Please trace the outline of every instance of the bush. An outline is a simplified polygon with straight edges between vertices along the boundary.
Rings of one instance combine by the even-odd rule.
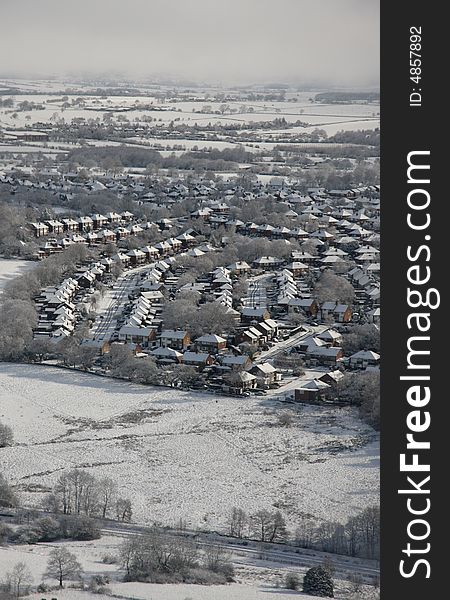
[[[43,517],[34,522],[33,525],[34,530],[39,534],[39,542],[49,542],[61,539],[62,535],[61,527],[59,522],[51,517]]]
[[[313,596],[322,597],[329,597],[334,598],[334,591],[333,582],[327,570],[322,567],[313,567],[306,572],[303,582],[303,592],[307,593]]]
[[[228,582],[226,578],[223,574],[213,572],[209,570],[201,568],[191,568],[186,571],[183,575],[183,583],[202,585],[222,585]]]
[[[12,534],[9,539],[13,542],[19,544],[37,544],[40,540],[40,531],[36,528],[32,526],[23,526],[16,529]]]
[[[102,563],[107,564],[116,564],[119,562],[117,557],[114,555],[110,554],[106,554],[102,556]]]
[[[12,507],[17,506],[18,502],[18,498],[7,481],[0,472],[0,507]]]
[[[84,541],[99,539],[101,536],[101,532],[97,522],[94,519],[81,515],[66,517],[63,520],[65,531],[65,537],[69,537],[75,540]]]
[[[291,590],[298,590],[300,586],[300,581],[299,576],[295,573],[288,573],[285,578],[285,588]]]
[[[8,541],[13,533],[13,529],[7,525],[3,523],[0,522],[0,545],[1,545]]]
[[[13,433],[12,429],[8,426],[2,423],[0,423],[0,448],[11,446],[13,443]]]

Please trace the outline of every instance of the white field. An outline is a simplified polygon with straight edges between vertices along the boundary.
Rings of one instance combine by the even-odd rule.
[[[281,587],[288,572],[296,572],[301,582],[307,568],[294,568],[257,559],[233,561],[235,568],[235,583],[216,586],[207,586],[183,584],[150,584],[133,582],[123,583],[123,572],[119,564],[104,564],[101,559],[105,555],[117,555],[119,546],[124,539],[118,536],[106,536],[98,540],[87,542],[77,542],[69,541],[28,545],[0,547],[0,580],[4,580],[7,573],[19,562],[24,562],[28,567],[33,578],[32,589],[42,581],[53,587],[57,587],[57,581],[47,577],[45,573],[50,551],[57,546],[63,546],[75,554],[83,569],[83,583],[88,584],[93,575],[105,575],[109,580],[108,590],[116,597],[141,600],[282,600],[292,596],[312,600],[312,596],[291,592]],[[44,594],[31,593],[28,599],[39,600],[44,596],[48,598],[56,597],[60,600],[105,600],[112,597],[108,595],[92,595],[88,592],[69,588],[75,583],[67,579],[65,590],[55,589]],[[336,598],[350,600],[345,593],[348,589],[348,583],[338,579],[335,583]],[[372,589],[365,585],[365,593]]]
[[[311,514],[321,519],[345,521],[347,517],[378,501],[379,467],[378,442],[373,430],[362,424],[351,409],[302,407],[290,409],[266,397],[235,398],[135,385],[53,367],[0,364],[0,420],[13,426],[16,446],[0,449],[0,463],[5,476],[22,492],[24,502],[32,504],[41,501],[41,492],[51,488],[61,471],[76,467],[84,468],[98,476],[108,476],[118,480],[122,494],[133,498],[135,521],[174,524],[182,517],[190,526],[210,529],[223,528],[232,507],[237,506],[249,512],[280,505],[291,530],[295,530],[300,514]],[[291,427],[280,427],[277,415],[283,410],[296,410]]]
[[[83,96],[87,108],[71,107],[62,109],[61,97],[40,93],[14,96],[17,104],[25,100],[42,105],[42,109],[16,113],[14,117],[16,107],[0,110],[0,123],[12,127],[20,127],[37,122],[50,122],[55,114],[69,123],[73,118],[102,119],[105,109],[129,109],[122,114],[130,121],[139,123],[144,115],[154,118],[153,124],[164,126],[171,121],[191,125],[195,124],[220,123],[225,124],[269,121],[282,117],[289,122],[301,121],[310,124],[314,128],[318,127],[326,129],[330,135],[341,129],[358,129],[379,127],[379,104],[312,104],[309,100],[316,92],[302,92],[296,94],[297,100],[288,102],[270,101],[242,101],[237,98],[233,101],[215,102],[210,100],[198,101],[189,101],[177,100],[173,102],[161,102],[150,95],[138,96],[101,98],[96,96]],[[231,114],[216,114],[223,103],[238,111]],[[136,106],[151,105],[148,109],[133,108]],[[199,112],[210,106],[211,112]],[[69,102],[79,94],[69,95]],[[250,109],[254,112],[240,112],[243,106],[245,111]],[[335,131],[327,129],[335,124]],[[262,132],[265,138],[267,132]]]
[[[0,258],[0,294],[2,293],[2,289],[5,284],[9,281],[36,265],[33,262],[19,259],[6,259]]]

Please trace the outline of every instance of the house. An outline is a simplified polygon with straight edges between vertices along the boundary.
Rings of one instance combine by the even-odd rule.
[[[96,275],[90,271],[84,271],[78,278],[78,283],[81,287],[86,288],[90,288],[95,283],[96,279]]]
[[[90,216],[82,216],[77,219],[79,231],[82,232],[87,232],[92,230],[93,228],[93,222]]]
[[[111,211],[106,214],[107,221],[111,224],[117,224],[121,222],[122,220],[122,218],[120,214],[114,211]]]
[[[266,338],[271,340],[278,335],[278,324],[272,319],[268,319],[262,322],[255,324],[254,328],[260,331]]]
[[[341,323],[347,323],[351,321],[353,314],[351,306],[344,304],[337,304],[333,312],[334,317],[336,322]]]
[[[264,256],[260,258],[255,260],[254,260],[252,264],[255,269],[262,269],[267,271],[269,270],[273,270],[277,269],[283,264],[284,260],[282,259],[271,256]]]
[[[207,366],[209,366],[214,363],[214,358],[210,354],[206,353],[199,353],[190,351],[186,351],[183,355],[182,362],[186,365],[194,366],[200,368]]]
[[[329,329],[317,335],[317,338],[325,342],[329,346],[339,346],[342,342],[342,335],[334,329]]]
[[[104,230],[99,230],[97,234],[99,240],[103,243],[112,243],[116,241],[116,235],[113,231],[106,229],[102,229]]]
[[[290,271],[291,271],[294,277],[296,278],[301,276],[306,273],[309,269],[309,266],[302,262],[298,261],[293,261],[293,262],[289,264],[286,268]]]
[[[320,311],[322,320],[327,320],[334,319],[334,311],[336,307],[337,303],[334,301],[326,301],[328,302],[323,302],[320,306]]]
[[[309,317],[316,318],[319,308],[317,302],[312,298],[294,298],[289,301],[288,306],[288,314],[294,314],[303,312]]]
[[[319,404],[325,401],[328,393],[330,389],[330,385],[317,379],[313,379],[304,383],[298,388],[294,389],[294,401],[309,404]]]
[[[368,317],[370,322],[374,323],[376,325],[380,325],[381,313],[379,306],[378,308],[373,309],[367,313],[367,317]]]
[[[344,375],[343,371],[337,370],[333,370],[335,371],[330,371],[318,378],[321,381],[327,384],[332,388],[336,388],[341,380],[343,379]]]
[[[63,218],[62,221],[64,227],[64,231],[75,232],[79,231],[78,230],[78,225],[79,225],[77,220],[70,218]]]
[[[104,228],[107,225],[108,221],[107,217],[103,215],[99,214],[95,214],[90,218],[92,218],[93,228],[96,230]]]
[[[178,350],[184,350],[190,345],[191,341],[189,333],[187,331],[169,330],[163,330],[160,335],[160,343],[161,347],[169,347]]]
[[[140,250],[145,253],[148,261],[156,259],[159,257],[159,252],[155,247],[151,246],[146,246]]]
[[[365,369],[365,368],[378,365],[380,361],[380,354],[372,351],[360,350],[349,357],[349,366],[353,369]]]
[[[127,254],[130,258],[130,263],[131,265],[142,264],[146,259],[146,254],[142,251],[138,249],[132,249],[134,250],[130,250]]]
[[[130,236],[130,232],[127,228],[123,227],[118,227],[115,231],[115,236],[117,240],[118,241],[124,239],[125,239]]]
[[[309,349],[306,354],[306,360],[309,365],[319,365],[335,367],[341,362],[344,356],[343,349],[340,347],[330,347],[325,346]]]
[[[50,230],[48,225],[44,223],[40,222],[29,223],[30,228],[36,237],[41,237],[46,236],[48,235]]]
[[[207,334],[200,337],[195,340],[195,344],[198,350],[201,351],[207,352],[212,354],[216,354],[225,349],[227,345],[226,339],[220,336],[211,334]]]
[[[248,390],[257,388],[257,381],[255,376],[245,371],[241,371],[239,372],[234,372],[224,376],[225,385],[225,389],[228,389],[231,393],[239,395]]]
[[[265,362],[254,366],[250,371],[257,378],[257,387],[267,387],[271,385],[276,382],[281,381],[281,373],[278,372],[277,369],[267,362]]]
[[[265,320],[270,319],[270,314],[267,309],[263,308],[258,308],[244,307],[241,312],[241,321],[244,323],[250,323],[255,321],[259,322]]]
[[[62,222],[55,220],[49,220],[45,221],[46,225],[49,227],[49,232],[53,234],[59,234],[63,233],[64,229],[64,226]]]
[[[236,371],[243,370],[247,370],[251,368],[252,362],[249,356],[245,355],[241,355],[237,356],[233,355],[226,355],[221,358],[221,364],[224,366]]]
[[[96,349],[98,353],[102,356],[110,352],[110,342],[103,339],[83,339],[81,342],[81,346],[87,348],[92,348]]]
[[[176,362],[181,362],[183,358],[183,354],[175,349],[168,347],[160,347],[155,349],[151,353],[151,355],[157,358],[159,362],[167,362],[171,363]]]
[[[248,273],[251,269],[250,265],[245,261],[238,261],[230,265],[228,265],[227,269],[236,275],[242,275]]]
[[[239,345],[242,344],[249,344],[253,345],[258,346],[265,341],[263,333],[259,330],[254,327],[249,327],[249,328],[238,333],[235,338],[235,343]]]
[[[130,342],[143,345],[147,345],[151,341],[155,339],[156,333],[154,327],[144,327],[128,324],[127,324],[120,327],[118,340],[121,341]]]

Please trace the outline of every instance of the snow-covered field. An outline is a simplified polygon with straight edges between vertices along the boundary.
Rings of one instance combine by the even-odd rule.
[[[94,575],[102,575],[108,578],[107,592],[117,598],[125,598],[133,600],[282,600],[293,596],[312,600],[311,596],[283,589],[284,580],[287,572],[296,572],[301,582],[307,569],[258,560],[234,562],[235,570],[235,583],[225,585],[209,586],[182,584],[153,584],[122,581],[124,574],[119,564],[105,564],[102,560],[103,555],[117,556],[120,543],[124,540],[117,536],[106,536],[98,540],[87,542],[75,542],[71,541],[0,547],[0,581],[4,580],[6,576],[19,561],[25,563],[30,571],[33,579],[31,583],[33,589],[43,581],[48,585],[57,588],[57,581],[45,575],[50,550],[58,546],[63,546],[77,557],[83,569],[82,581],[87,585]],[[56,597],[60,600],[105,600],[112,596],[104,594],[93,595],[86,591],[70,588],[75,582],[67,580],[65,590],[55,589],[46,593],[44,597],[51,598]],[[349,586],[348,582],[338,579],[335,582],[335,595],[338,600],[349,600],[347,593]],[[29,599],[42,600],[43,594],[31,593]],[[370,591],[369,587],[365,585],[365,591]]]
[[[135,385],[53,367],[0,364],[0,420],[12,426],[16,443],[14,447],[0,449],[0,463],[5,474],[21,491],[26,502],[35,503],[42,498],[36,486],[44,491],[50,489],[61,471],[75,467],[85,468],[97,476],[110,476],[119,482],[122,494],[133,498],[135,521],[173,523],[182,518],[190,525],[210,529],[223,527],[232,507],[241,507],[249,512],[278,505],[285,515],[290,529],[294,530],[301,514],[310,514],[322,519],[342,521],[359,510],[377,501],[379,469],[378,442],[373,430],[362,424],[351,409],[303,407],[289,408],[268,397],[235,398]],[[294,411],[292,425],[281,426],[277,416],[285,410]]]
[[[6,259],[0,258],[0,294],[2,293],[2,289],[5,284],[10,280],[27,270],[35,266],[35,263],[28,261],[17,259]]]
[[[39,90],[39,82],[33,82],[33,88],[37,93],[31,95],[29,86],[21,87],[29,92],[25,96],[19,95],[13,97],[17,104],[24,100],[35,103],[42,108],[36,110],[16,112],[14,107],[0,111],[0,123],[10,127],[19,128],[38,122],[43,123],[50,122],[56,118],[64,118],[67,123],[75,118],[94,119],[103,117],[105,110],[125,110],[124,116],[132,122],[139,122],[144,117],[152,117],[153,124],[164,125],[172,121],[189,125],[198,124],[219,124],[254,123],[283,118],[292,124],[298,120],[310,124],[312,129],[318,127],[326,129],[330,135],[341,129],[372,129],[380,125],[379,114],[380,108],[378,104],[331,104],[311,103],[309,99],[315,95],[313,91],[297,93],[289,102],[275,101],[242,100],[238,97],[225,102],[181,100],[159,102],[152,94],[122,97],[105,98],[92,95],[84,95],[85,107],[71,106],[64,108],[62,99],[51,95],[52,87],[43,82],[43,89]],[[226,105],[232,112],[227,109],[224,114],[217,114],[222,104]],[[79,94],[68,94],[69,102]]]

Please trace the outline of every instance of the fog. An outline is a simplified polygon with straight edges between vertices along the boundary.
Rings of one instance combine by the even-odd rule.
[[[166,78],[239,84],[259,82],[325,83],[340,86],[375,86],[379,81],[379,0],[76,0],[0,0],[0,76],[34,76],[88,74],[97,76],[115,74],[130,78]]]

